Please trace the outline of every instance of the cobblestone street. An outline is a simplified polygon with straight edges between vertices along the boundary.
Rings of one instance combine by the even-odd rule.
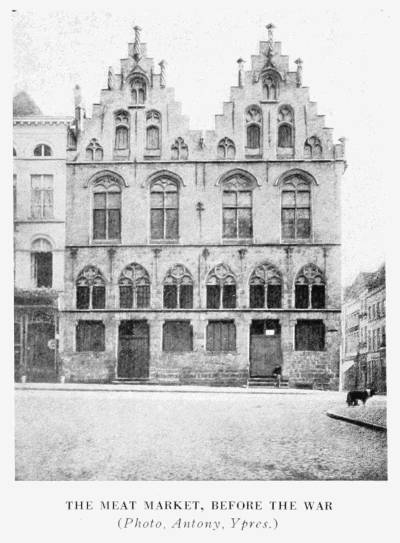
[[[345,393],[319,392],[300,393],[224,392],[135,391],[127,392],[105,391],[16,390],[16,480],[300,480],[331,479],[384,480],[387,476],[387,456],[386,433],[346,423],[327,417],[326,410],[344,405]],[[380,400],[372,398],[365,408]]]

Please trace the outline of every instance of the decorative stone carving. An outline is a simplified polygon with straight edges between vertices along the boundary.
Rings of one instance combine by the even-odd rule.
[[[324,278],[324,274],[315,264],[309,263],[301,268],[297,276],[296,280],[296,284],[325,284]]]
[[[174,160],[187,160],[188,156],[188,147],[186,143],[184,141],[182,137],[178,137],[172,145],[171,148],[171,159]]]
[[[303,62],[301,58],[297,58],[295,62],[297,66],[296,79],[296,83],[297,87],[301,87],[302,85],[302,73],[303,67],[302,69]]]
[[[218,154],[218,158],[225,159],[233,159],[235,156],[235,151],[236,153],[234,142],[230,139],[226,137],[219,141],[217,149]]]
[[[150,285],[150,280],[149,275],[145,268],[139,264],[133,263],[123,269],[120,275],[119,281],[119,285],[128,286],[139,286]]]
[[[249,123],[255,122],[256,123],[261,123],[262,121],[262,113],[260,108],[259,107],[254,105],[247,108],[246,113],[246,122]]]
[[[133,27],[135,34],[133,50],[133,58],[134,58],[136,62],[140,62],[141,56],[140,35],[141,29],[137,24]]]
[[[277,268],[273,265],[267,262],[266,262],[256,267],[251,276],[250,280],[250,284],[282,284],[282,278],[281,274]]]
[[[105,286],[105,281],[103,275],[97,267],[89,265],[82,270],[78,276],[77,282],[77,286]]]
[[[209,272],[207,280],[207,284],[211,285],[214,284],[236,284],[235,276],[227,264],[222,263],[217,265]]]
[[[166,84],[166,64],[165,60],[161,60],[159,64],[160,68],[160,86],[161,88],[165,88]]]
[[[305,141],[304,148],[304,157],[307,158],[321,158],[322,156],[322,145],[320,140],[317,136],[313,136],[309,138]]]
[[[180,284],[193,285],[193,280],[191,274],[188,269],[184,266],[180,264],[177,264],[170,268],[167,273],[163,284]]]
[[[109,90],[113,90],[114,88],[114,76],[113,69],[110,65],[108,72],[108,80],[107,85]]]

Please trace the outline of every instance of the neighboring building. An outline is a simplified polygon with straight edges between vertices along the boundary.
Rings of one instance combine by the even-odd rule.
[[[385,319],[386,307],[385,267],[383,264],[375,273],[360,273],[351,286],[345,290],[343,309],[343,352],[341,372],[342,389],[347,390],[355,388],[363,389],[371,386],[380,392],[386,392],[386,324]]]
[[[166,81],[165,63],[160,61],[158,74],[140,39],[140,29],[135,26],[135,39],[121,63],[121,73],[109,70],[107,88],[101,91],[100,102],[94,105],[91,119],[86,118],[77,88],[74,130],[69,133],[67,172],[65,292],[60,320],[61,373],[67,381],[147,380],[155,382],[226,384],[246,384],[249,378],[269,380],[277,364],[290,385],[337,389],[339,376],[341,288],[340,271],[340,181],[345,168],[344,142],[336,144],[302,81],[302,60],[296,59],[297,69],[291,72],[287,56],[281,54],[281,44],[273,40],[272,25],[268,25],[268,41],[261,41],[259,54],[251,56],[251,69],[244,71],[244,61],[239,58],[238,85],[231,89],[231,98],[216,117],[215,131],[189,131],[189,124]]]
[[[15,349],[15,379],[42,380],[55,380],[57,376],[57,363],[58,295],[63,290],[65,233],[66,155],[67,118],[43,116],[37,106],[26,93],[22,92],[14,98],[13,139],[14,243],[15,317],[14,331]]]

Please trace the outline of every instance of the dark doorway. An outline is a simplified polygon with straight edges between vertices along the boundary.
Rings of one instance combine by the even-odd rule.
[[[279,320],[253,320],[250,329],[250,377],[268,377],[272,376],[274,369],[278,366],[282,366],[281,331]]]
[[[53,322],[28,322],[27,339],[27,377],[28,381],[37,382],[46,382],[57,380],[56,357],[56,350],[51,346],[55,341],[55,326]]]
[[[129,379],[148,378],[149,374],[149,329],[147,321],[133,320],[121,321],[119,328],[118,361],[118,371],[117,369],[118,378]]]

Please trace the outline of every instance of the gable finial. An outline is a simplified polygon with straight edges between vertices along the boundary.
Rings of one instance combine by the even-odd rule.
[[[238,67],[238,85],[239,87],[243,87],[244,81],[244,65],[245,61],[241,58],[240,57],[237,61]]]
[[[165,60],[161,60],[159,63],[160,69],[160,86],[161,88],[165,88],[166,84],[166,62]]]
[[[107,82],[108,90],[113,90],[114,88],[114,74],[112,66],[110,66],[108,72],[108,78]]]
[[[302,66],[303,62],[301,58],[297,58],[295,61],[295,62],[297,65],[296,79],[296,83],[297,87],[303,86],[302,85]]]
[[[273,34],[273,31],[275,27],[272,23],[269,23],[266,27],[268,31],[268,45],[271,52],[272,54],[274,50]]]
[[[136,24],[133,28],[135,33],[134,43],[133,52],[133,58],[138,62],[140,61],[141,57],[140,37],[140,33],[142,29],[137,25]]]

